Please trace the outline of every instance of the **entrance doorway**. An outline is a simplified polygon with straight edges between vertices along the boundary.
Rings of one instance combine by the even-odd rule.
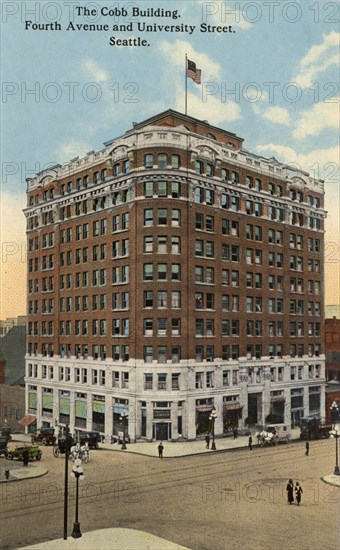
[[[251,422],[252,423],[256,424],[260,422],[262,417],[262,394],[260,393],[255,393],[251,394],[248,394],[248,417]]]
[[[171,423],[161,422],[157,423],[153,423],[153,439],[158,440],[166,440],[164,441],[171,439]]]

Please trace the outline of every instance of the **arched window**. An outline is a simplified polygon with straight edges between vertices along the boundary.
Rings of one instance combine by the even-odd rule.
[[[228,181],[229,177],[229,173],[228,170],[223,168],[221,171],[221,177],[222,181]]]
[[[172,168],[177,169],[180,167],[180,156],[176,154],[174,154],[173,156],[172,154],[171,160]]]
[[[233,171],[231,173],[231,181],[234,183],[239,183],[239,174],[237,172]]]
[[[196,161],[195,164],[195,169],[196,173],[202,174],[203,172],[203,163],[200,161]]]
[[[158,167],[159,169],[163,169],[167,168],[167,155],[163,153],[162,153],[157,156]]]
[[[153,155],[151,154],[146,154],[144,157],[144,164],[145,168],[152,168],[153,166]]]
[[[246,185],[248,188],[252,188],[253,186],[253,178],[249,176],[246,176]]]

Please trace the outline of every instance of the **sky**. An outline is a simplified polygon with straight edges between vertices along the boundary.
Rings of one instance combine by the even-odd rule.
[[[40,0],[23,2],[5,1],[1,2],[1,124],[1,189],[0,222],[1,252],[0,319],[26,314],[26,252],[25,219],[22,210],[26,205],[26,179],[53,164],[66,162],[91,150],[101,150],[104,142],[120,135],[136,123],[169,108],[184,112],[185,84],[184,72],[185,54],[202,70],[202,84],[198,85],[188,78],[188,114],[235,133],[244,138],[244,148],[264,156],[275,156],[279,161],[296,166],[325,181],[327,219],[325,260],[326,304],[340,304],[340,288],[339,99],[339,3],[312,0],[288,1],[261,0],[252,2],[190,0],[115,2],[50,1]],[[145,45],[118,45],[117,40],[144,41]],[[97,24],[96,30],[85,30],[84,25]]]

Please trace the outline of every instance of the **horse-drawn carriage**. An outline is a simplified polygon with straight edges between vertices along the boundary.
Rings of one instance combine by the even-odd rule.
[[[283,424],[274,424],[272,425],[267,425],[262,431],[256,432],[255,436],[257,440],[258,445],[262,447],[265,446],[271,446],[276,445],[281,442],[289,443],[291,440],[291,435],[290,426]]]
[[[64,455],[68,452],[69,459],[75,461],[76,458],[80,458],[83,462],[87,463],[89,460],[89,447],[87,443],[83,445],[75,441],[73,437],[70,434],[66,437],[65,435],[59,436],[57,444],[53,448],[53,453],[55,457],[59,457],[61,454]]]

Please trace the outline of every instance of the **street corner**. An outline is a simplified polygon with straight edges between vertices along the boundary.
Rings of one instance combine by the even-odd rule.
[[[60,550],[67,550],[71,548],[74,550],[92,550],[97,547],[103,550],[142,550],[146,548],[150,550],[184,550],[189,550],[188,548],[178,544],[144,531],[124,528],[110,528],[84,533],[80,539],[73,539],[70,537],[66,540],[62,539],[49,541],[35,545],[27,547],[30,550],[54,550],[57,548]]]
[[[15,463],[11,463],[6,465],[6,467],[1,468],[0,477],[0,483],[23,480],[28,479],[40,477],[48,473],[48,469],[40,464],[29,464],[28,467],[20,466]]]
[[[340,488],[340,475],[330,474],[329,475],[323,476],[321,479],[326,483]]]

